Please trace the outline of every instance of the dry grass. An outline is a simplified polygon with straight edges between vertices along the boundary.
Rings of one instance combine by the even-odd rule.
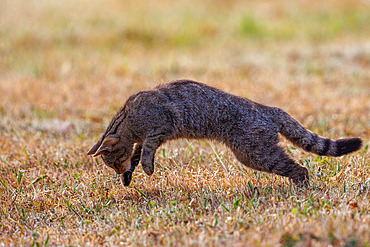
[[[252,245],[285,246],[370,246],[370,158],[368,149],[370,132],[370,6],[368,1],[312,1],[299,3],[292,1],[176,1],[46,1],[2,0],[1,4],[0,29],[0,245],[54,245],[195,246],[248,246]],[[240,165],[229,151],[219,143],[182,140],[165,144],[158,150],[156,172],[152,177],[147,177],[139,167],[129,188],[122,187],[113,172],[104,166],[100,160],[88,157],[84,154],[102,133],[113,115],[130,94],[166,81],[181,78],[189,78],[205,82],[230,92],[267,104],[282,107],[315,132],[333,138],[360,136],[364,141],[364,148],[355,154],[334,159],[313,155],[294,148],[287,142],[283,143],[292,155],[309,169],[312,187],[306,190],[299,190],[283,178],[246,169]]]

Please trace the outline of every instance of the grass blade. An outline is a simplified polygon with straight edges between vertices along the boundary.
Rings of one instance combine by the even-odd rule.
[[[35,179],[35,180],[31,182],[31,185],[33,185],[39,182],[48,177],[49,176],[46,175],[39,177]]]
[[[147,198],[147,196],[139,189],[135,186],[134,185],[134,189],[138,191],[143,197]]]
[[[10,192],[13,193],[13,192],[0,178],[0,182],[4,187],[6,189]]]

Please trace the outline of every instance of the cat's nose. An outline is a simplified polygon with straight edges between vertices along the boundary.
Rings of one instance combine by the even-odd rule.
[[[118,174],[122,174],[121,170],[118,168],[114,167],[115,172]]]
[[[113,168],[116,173],[118,174],[122,174],[123,173],[121,167],[119,165],[115,164],[112,164],[114,165],[110,167]]]
[[[113,169],[115,170],[117,174],[124,174],[125,173],[127,169],[126,170],[125,166],[122,166],[118,167],[118,166]]]
[[[119,168],[117,165],[118,174],[124,174],[125,172],[129,170],[131,164],[130,160],[125,161],[121,166],[120,164]]]

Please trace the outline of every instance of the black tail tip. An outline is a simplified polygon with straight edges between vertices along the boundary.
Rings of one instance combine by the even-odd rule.
[[[336,152],[336,156],[339,156],[351,153],[360,149],[362,145],[362,140],[359,138],[346,138],[348,139],[344,139],[336,140],[336,146],[337,144]]]

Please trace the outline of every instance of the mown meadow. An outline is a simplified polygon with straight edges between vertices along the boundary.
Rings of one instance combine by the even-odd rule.
[[[304,246],[370,246],[370,84],[370,3],[366,1],[333,0],[325,1],[220,1],[168,1],[68,0],[62,1],[30,0],[0,0],[0,246]],[[199,81],[264,104],[281,107],[314,132],[329,138],[359,137],[363,138],[363,148],[356,153],[338,158],[322,157],[302,151],[283,139],[282,144],[294,158],[309,169],[311,185],[308,189],[297,188],[285,178],[244,168],[226,147],[214,141],[177,140],[159,147],[156,157],[156,172],[149,178],[139,166],[129,187],[122,186],[117,175],[103,164],[100,158],[88,157],[86,153],[102,134],[113,116],[131,94],[173,80],[188,78]]]

